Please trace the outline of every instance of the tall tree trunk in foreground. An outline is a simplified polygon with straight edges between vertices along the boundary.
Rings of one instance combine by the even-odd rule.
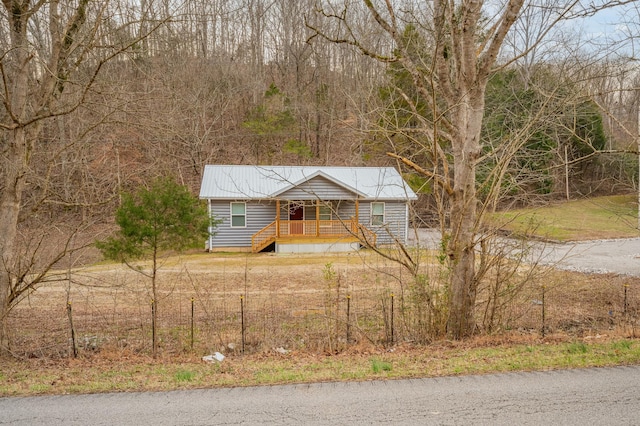
[[[17,229],[23,191],[31,153],[33,148],[33,138],[38,136],[41,126],[39,121],[30,122],[33,105],[29,88],[30,62],[34,61],[27,35],[28,15],[36,11],[30,9],[28,0],[23,2],[5,0],[3,3],[10,33],[9,45],[3,46],[4,56],[1,63],[4,80],[4,91],[6,95],[2,120],[0,124],[3,135],[0,162],[4,180],[0,196],[0,270],[0,347],[5,347],[7,329],[6,322],[12,299],[12,284],[15,279],[13,274],[15,265]]]
[[[434,179],[449,197],[450,238],[446,238],[445,250],[450,271],[449,280],[450,294],[447,333],[451,338],[458,339],[471,335],[475,328],[474,311],[476,299],[477,279],[475,267],[475,247],[480,221],[476,191],[476,165],[481,153],[481,127],[484,114],[484,97],[487,83],[506,35],[517,18],[525,0],[509,0],[488,23],[482,21],[489,13],[483,13],[484,1],[434,0],[433,5],[413,4],[414,10],[402,10],[391,2],[380,3],[369,0],[362,1],[373,21],[392,39],[394,50],[389,52],[382,51],[357,30],[359,22],[351,21],[347,8],[339,10],[333,9],[330,3],[325,3],[322,12],[326,19],[339,20],[341,27],[347,29],[341,34],[328,34],[314,27],[315,33],[333,42],[350,44],[359,49],[362,53],[378,60],[399,63],[409,76],[430,117],[423,116],[421,132],[431,138],[433,171],[412,161],[413,154],[424,150],[424,146],[415,146],[415,150],[390,154],[426,177]],[[414,110],[414,114],[419,115],[416,101],[402,93]]]

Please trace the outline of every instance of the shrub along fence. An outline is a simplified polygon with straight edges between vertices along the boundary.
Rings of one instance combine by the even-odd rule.
[[[158,303],[158,332],[159,350],[163,355],[190,352],[205,355],[216,351],[235,354],[277,351],[305,351],[325,353],[338,353],[353,345],[371,344],[385,346],[408,342],[428,343],[431,335],[424,333],[425,315],[409,286],[384,286],[354,289],[328,288],[323,291],[256,291],[209,293],[171,290]],[[14,332],[10,339],[12,353],[20,357],[68,357],[103,351],[131,351],[137,353],[151,353],[151,302],[143,292],[135,293],[110,289],[108,297],[97,297],[90,291],[76,293],[69,303],[64,295],[44,292],[18,308],[10,316],[10,327]],[[589,299],[572,300],[576,295],[575,289],[534,285],[522,292],[498,311],[500,318],[492,320],[492,331],[484,327],[489,306],[479,303],[477,315],[480,333],[514,331],[542,336],[560,331],[581,336],[622,327],[635,335],[640,304],[640,283],[620,280],[590,293]]]
[[[369,290],[359,290],[348,293],[344,293],[231,294],[200,297],[172,293],[158,303],[158,338],[160,351],[172,353],[190,351],[206,353],[215,352],[255,353],[274,349],[315,351],[335,353],[361,341],[384,345],[407,340],[407,331],[403,325],[402,314],[397,297],[391,293],[376,294]],[[17,309],[11,316],[12,329],[17,331],[11,336],[12,351],[19,356],[67,356],[106,349],[126,349],[138,352],[150,352],[152,307],[151,300],[147,303],[112,306],[97,306],[88,300],[69,303],[52,309],[39,309],[33,306]]]

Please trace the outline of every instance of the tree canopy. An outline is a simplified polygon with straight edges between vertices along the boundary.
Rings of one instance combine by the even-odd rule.
[[[180,252],[190,248],[201,246],[208,236],[212,222],[208,215],[206,207],[183,186],[178,184],[172,178],[161,178],[154,181],[149,188],[141,188],[134,193],[123,193],[122,204],[116,211],[116,223],[120,228],[115,235],[97,244],[104,256],[110,259],[127,262],[144,258],[154,257],[163,251],[171,251]]]

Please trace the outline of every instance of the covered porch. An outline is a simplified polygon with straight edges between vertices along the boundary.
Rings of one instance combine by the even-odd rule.
[[[315,200],[311,202],[297,201],[286,201],[276,200],[276,216],[274,221],[252,236],[252,252],[256,253],[261,251],[273,244],[301,244],[307,246],[317,244],[363,244],[372,246],[376,246],[376,234],[358,221],[359,213],[359,204],[357,199],[353,203],[354,209],[353,214],[347,219],[339,217],[338,212],[341,210],[337,208],[329,201]]]

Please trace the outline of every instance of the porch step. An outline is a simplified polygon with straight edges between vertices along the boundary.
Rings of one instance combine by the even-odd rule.
[[[259,253],[270,245],[275,243],[277,238],[273,237],[268,239],[267,239],[260,244],[254,247],[252,251],[254,252],[252,253]]]

